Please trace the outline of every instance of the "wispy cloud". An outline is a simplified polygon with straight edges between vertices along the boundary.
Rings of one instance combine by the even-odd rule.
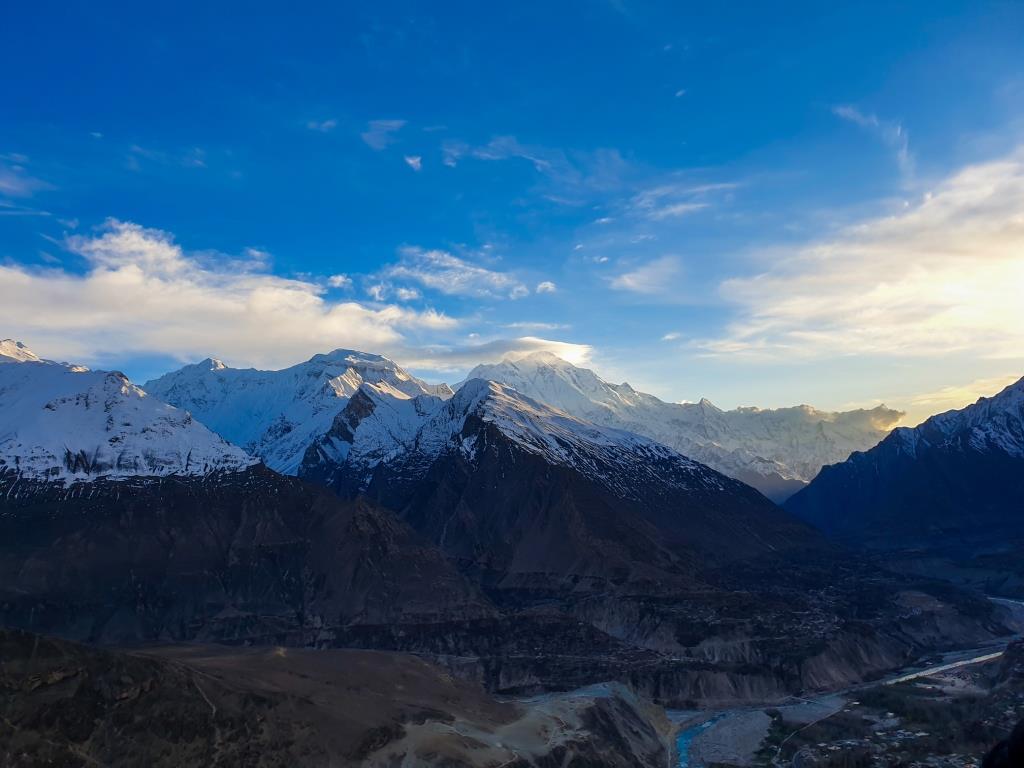
[[[385,278],[417,283],[428,289],[447,295],[464,296],[479,298],[520,298],[529,294],[529,290],[523,282],[512,274],[491,269],[470,262],[443,250],[426,250],[415,247],[402,248],[400,262],[386,267],[381,273]]]
[[[532,321],[519,321],[506,324],[502,327],[521,331],[532,332],[568,329],[570,327],[566,324]]]
[[[31,216],[48,217],[52,215],[50,212],[43,210],[26,206],[19,205],[0,199],[0,216],[16,217]]]
[[[143,171],[146,164],[170,166],[178,166],[188,168],[207,168],[207,151],[200,147],[190,147],[167,151],[134,144],[129,147],[125,160],[125,166],[131,171]]]
[[[665,256],[650,261],[618,275],[610,280],[610,285],[613,289],[648,295],[671,294],[675,292],[677,288],[676,284],[682,273],[682,264],[676,256]]]
[[[18,153],[0,155],[0,195],[17,198],[25,198],[32,197],[36,192],[54,189],[53,185],[30,174],[27,169],[29,157]]]
[[[418,172],[422,169],[422,156],[408,155],[404,156],[404,160],[407,165],[415,171]]]
[[[962,384],[946,386],[934,391],[917,395],[911,398],[910,402],[913,407],[924,408],[934,413],[952,409],[958,409],[975,402],[982,397],[990,397],[1021,378],[1021,372],[1001,376],[981,378]]]
[[[543,281],[538,283],[535,290],[537,294],[554,293],[557,291],[557,287],[555,283],[551,281]]]
[[[326,133],[334,130],[337,125],[337,120],[333,119],[327,119],[323,120],[311,120],[307,122],[306,126],[309,130]]]
[[[486,145],[475,146],[459,141],[448,141],[442,147],[442,163],[453,168],[465,157],[480,161],[524,161],[530,164],[542,181],[541,195],[551,202],[568,205],[582,205],[601,195],[621,192],[624,182],[634,170],[617,149],[603,148],[592,151],[566,151],[562,149],[523,143],[516,136],[495,136]]]
[[[283,278],[266,272],[266,260],[249,253],[237,258],[209,252],[186,252],[168,233],[110,219],[100,234],[68,238],[66,246],[84,258],[88,268],[83,272],[55,268],[35,269],[11,263],[0,265],[0,325],[7,333],[31,342],[56,358],[88,361],[102,356],[105,350],[118,349],[125,353],[166,354],[183,360],[198,359],[214,352],[227,353],[251,365],[282,366],[317,352],[344,346],[375,350],[402,349],[410,344],[410,334],[449,332],[458,326],[458,320],[433,310],[417,311],[394,305],[371,307],[352,301],[327,300],[324,285],[308,280]]]
[[[1021,359],[1024,337],[1020,303],[1024,285],[1024,149],[1002,159],[968,166],[946,179],[932,191],[896,214],[869,219],[776,260],[775,266],[762,274],[728,280],[721,285],[722,296],[736,305],[741,317],[724,336],[705,343],[712,352],[807,356],[859,354],[941,357],[962,349],[980,356]]]
[[[633,195],[626,209],[631,213],[655,221],[663,221],[690,215],[710,207],[713,200],[719,200],[723,194],[728,194],[740,185],[735,182],[727,182],[695,184],[691,182],[669,181],[642,190]]]
[[[913,175],[914,167],[913,157],[910,153],[908,135],[899,121],[882,120],[875,114],[862,112],[852,105],[837,105],[832,108],[833,114],[842,119],[855,124],[871,132],[883,142],[893,153],[901,174],[908,178]]]
[[[361,138],[367,145],[376,150],[383,150],[396,141],[396,133],[406,124],[406,120],[396,119],[370,120],[366,131],[361,134]]]

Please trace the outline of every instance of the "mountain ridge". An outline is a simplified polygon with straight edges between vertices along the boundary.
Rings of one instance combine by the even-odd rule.
[[[950,543],[983,537],[1024,536],[1024,520],[1011,513],[1024,492],[1024,377],[991,397],[983,397],[970,406],[937,414],[914,428],[898,428],[871,450],[854,453],[847,461],[826,467],[810,485],[786,502],[786,508],[831,534],[855,542],[886,546],[885,539],[892,536],[921,545],[930,540]]]
[[[593,422],[643,434],[724,473],[750,484],[778,502],[810,481],[822,466],[844,458],[857,448],[867,448],[877,443],[903,413],[879,406],[869,411],[826,412],[804,405],[778,409],[747,407],[724,411],[705,398],[696,403],[668,403],[625,384],[606,383],[591,370],[575,366],[549,353],[541,352],[507,358],[498,364],[478,365],[467,377],[491,379],[512,386],[525,394]]]
[[[232,442],[259,456],[271,468],[286,474],[294,474],[308,445],[328,430],[335,417],[364,382],[385,384],[403,393],[449,396],[452,391],[445,385],[430,385],[410,375],[388,357],[340,348],[329,353],[315,355],[305,362],[277,371],[232,368],[213,357],[146,382],[143,389],[175,406],[186,409],[206,425]]]

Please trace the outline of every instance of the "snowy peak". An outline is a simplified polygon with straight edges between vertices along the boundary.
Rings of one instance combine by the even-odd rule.
[[[446,385],[431,385],[412,376],[387,357],[346,349],[338,349],[328,353],[315,355],[306,362],[278,371],[232,368],[212,358],[165,375],[146,384],[146,390],[177,406],[188,410],[219,434],[262,458],[271,469],[288,474],[296,473],[308,448],[329,432],[334,421],[361,387],[370,384],[405,397],[424,395],[447,398],[453,393]]]
[[[722,410],[705,398],[696,403],[667,403],[654,396],[637,391],[627,384],[614,385],[601,379],[593,371],[573,365],[547,352],[507,358],[498,364],[476,366],[469,377],[495,380],[528,396],[595,424],[626,430],[649,437],[726,474],[755,486],[774,499],[784,498],[815,476],[823,465],[845,459],[853,451],[867,449],[882,439],[902,414],[883,407],[870,411],[822,412],[806,406],[778,409],[741,408],[729,411]]]
[[[982,453],[999,452],[1015,458],[1024,458],[1024,377],[990,397],[982,397],[975,403],[959,410],[952,410],[933,416],[915,428],[903,428],[895,431],[893,437],[904,452],[914,457],[920,449],[951,448]]]
[[[33,352],[25,346],[22,342],[11,339],[3,339],[0,343],[0,363],[21,362],[42,362],[40,358]]]
[[[514,389],[482,378],[465,381],[452,398],[444,399],[425,394],[413,398],[386,390],[379,385],[364,384],[333,424],[330,432],[309,448],[299,474],[324,481],[348,492],[362,492],[368,487],[378,466],[387,465],[407,479],[417,479],[439,457],[459,455],[471,463],[499,434],[503,452],[511,445],[520,451],[543,458],[550,465],[570,467],[622,497],[639,498],[641,484],[668,485],[683,489],[720,490],[734,482],[650,439],[620,430],[594,425],[522,394]]]
[[[120,479],[140,476],[201,475],[220,470],[238,470],[254,465],[257,460],[206,429],[187,413],[147,395],[119,372],[90,371],[81,367],[46,362],[24,350],[19,365],[0,365],[0,473],[11,472],[33,479],[72,481],[99,478]]]

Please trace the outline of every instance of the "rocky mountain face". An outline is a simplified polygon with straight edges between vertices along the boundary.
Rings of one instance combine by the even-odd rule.
[[[199,646],[153,648],[134,653],[97,649],[14,630],[0,630],[0,702],[5,716],[0,723],[0,762],[13,767],[48,765],[150,766],[180,768],[222,765],[390,768],[394,766],[513,765],[529,768],[559,765],[598,765],[613,768],[664,768],[669,762],[671,729],[662,711],[618,684],[522,703],[498,702],[478,686],[453,678],[442,669],[409,655],[356,650],[236,649]]]
[[[787,502],[788,509],[830,534],[857,543],[881,546],[917,546],[1024,535],[1024,416],[1024,379],[968,407],[934,416],[917,427],[897,429],[876,447],[853,455],[844,462],[825,468],[814,482]]]
[[[613,384],[603,381],[592,371],[572,365],[548,352],[537,352],[489,365],[478,365],[468,376],[497,381],[526,395],[592,423],[632,431],[658,441],[729,476],[746,482],[777,502],[784,499],[813,479],[822,466],[844,460],[854,451],[868,449],[884,437],[903,414],[883,406],[868,410],[824,412],[805,405],[778,409],[742,408],[724,412],[705,399],[697,403],[667,403],[652,395],[636,391],[628,384]]]
[[[371,383],[403,395],[427,394],[444,398],[452,394],[447,385],[429,385],[410,375],[387,357],[340,349],[327,354],[316,355],[306,362],[278,371],[230,368],[215,358],[191,365],[148,382],[142,387],[151,395],[190,412],[197,419],[228,440],[262,459],[271,469],[286,474],[295,474],[308,445],[328,431],[335,418],[362,384]]]
[[[533,585],[593,582],[595,590],[617,581],[699,580],[699,572],[729,561],[821,545],[812,529],[801,526],[749,487],[636,434],[591,425],[494,382],[473,379],[448,400],[397,397],[368,386],[338,418],[332,430],[308,451],[299,476],[325,483],[346,494],[361,493],[394,510],[450,557],[497,584]]]
[[[258,461],[194,420],[191,415],[147,395],[119,372],[90,371],[84,367],[42,360],[23,345],[7,340],[0,342],[0,474],[63,481],[175,475],[199,476],[216,471],[246,469]]]

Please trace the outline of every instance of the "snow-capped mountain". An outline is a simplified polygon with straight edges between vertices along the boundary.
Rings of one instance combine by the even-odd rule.
[[[843,412],[823,412],[807,406],[776,409],[742,408],[724,412],[705,399],[697,403],[669,403],[633,389],[629,384],[610,384],[590,370],[577,367],[546,351],[508,358],[497,364],[476,366],[468,377],[494,380],[592,423],[636,432],[664,444],[727,475],[751,484],[773,499],[782,500],[809,482],[822,466],[845,459],[852,451],[865,449],[877,443],[903,414],[883,406],[872,409]]]
[[[43,362],[39,357],[21,342],[10,339],[0,340],[0,363],[19,362]]]
[[[406,397],[425,394],[445,398],[453,393],[446,385],[430,385],[410,375],[387,357],[340,349],[327,354],[318,354],[306,362],[278,371],[230,368],[217,359],[209,359],[167,374],[145,384],[146,391],[178,407],[189,410],[198,419],[222,436],[263,459],[270,468],[286,474],[295,474],[307,448],[329,430],[335,418],[365,382]]]
[[[83,367],[42,360],[18,341],[6,340],[0,343],[0,474],[11,472],[25,478],[66,481],[173,475],[203,475],[216,470],[238,470],[255,465],[259,461],[196,422],[189,414],[148,395],[119,372],[91,371]]]
[[[309,449],[298,475],[330,485],[344,495],[365,495],[396,511],[450,556],[508,576],[505,584],[582,575],[601,583],[620,572],[630,579],[692,579],[698,563],[723,562],[737,556],[752,556],[817,544],[812,533],[748,487],[646,437],[586,422],[493,381],[469,380],[449,399],[426,396],[407,398],[366,384],[350,401],[329,432]]]
[[[451,399],[427,395],[413,397],[372,384],[363,385],[336,420],[331,430],[309,448],[301,475],[308,476],[318,464],[344,465],[346,472],[363,477],[362,485],[353,490],[364,490],[378,465],[425,466],[447,451],[458,451],[470,459],[476,450],[475,436],[466,433],[466,423],[474,419],[493,426],[520,450],[537,455],[550,464],[569,467],[602,484],[617,483],[613,491],[631,498],[639,495],[639,487],[652,483],[670,483],[682,489],[722,490],[724,485],[737,486],[735,482],[655,441],[633,433],[591,424],[493,381],[476,379],[465,382]]]
[[[811,484],[787,502],[787,508],[836,536],[887,547],[920,545],[929,540],[963,543],[978,538],[1013,539],[1024,534],[1024,378],[991,397],[983,397],[973,405],[934,416],[915,428],[898,428],[871,450],[851,455],[845,462],[824,468]]]

